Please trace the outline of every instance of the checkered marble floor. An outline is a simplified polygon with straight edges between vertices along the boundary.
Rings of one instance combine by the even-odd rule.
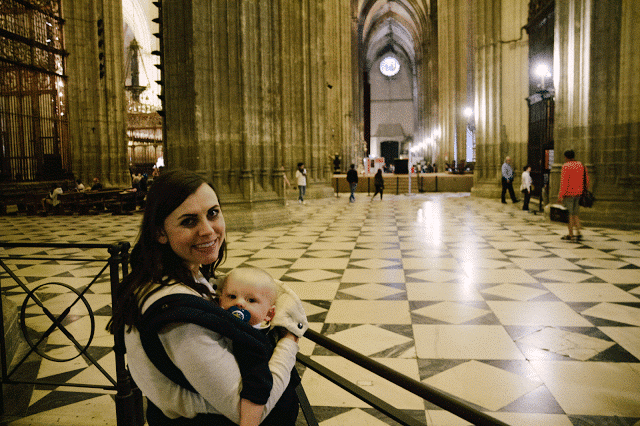
[[[289,205],[295,224],[247,232],[228,232],[229,250],[223,273],[241,265],[259,266],[294,289],[304,302],[311,328],[410,377],[454,395],[511,425],[640,425],[640,233],[600,228],[585,228],[582,243],[561,241],[567,227],[494,200],[472,198],[467,194],[422,194],[410,196],[388,196],[382,201],[359,194],[356,203],[349,203],[346,197],[309,201],[307,205]],[[115,425],[113,395],[77,388],[46,389],[23,385],[5,387],[6,424],[16,425]],[[135,241],[140,215],[128,216],[50,217],[0,217],[0,241],[91,242]],[[303,339],[300,351],[336,371],[368,391],[430,425],[466,425],[463,421]],[[321,426],[396,424],[308,369],[302,372],[303,384]],[[90,264],[59,265],[57,261],[12,261],[11,268],[32,287],[47,282],[59,282],[82,289],[101,266]],[[29,358],[26,376],[40,379],[50,377],[73,383],[106,380],[81,356],[67,365]],[[109,315],[108,279],[103,279],[87,296],[96,315],[93,356],[105,363],[106,370],[114,372],[109,337],[103,330]],[[6,273],[0,271],[3,293],[21,306],[23,298]],[[73,352],[59,335],[48,340],[49,350],[63,357]],[[7,249],[0,254],[46,254],[41,250]],[[61,289],[49,289],[48,299],[63,305]],[[79,313],[71,326],[87,330],[86,315]],[[88,250],[78,250],[77,256],[101,256]],[[38,330],[38,318],[30,318],[30,326]]]

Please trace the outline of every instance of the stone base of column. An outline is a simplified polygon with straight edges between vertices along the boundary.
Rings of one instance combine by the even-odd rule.
[[[474,183],[474,185],[471,189],[471,195],[482,198],[493,198],[500,199],[502,187],[500,182],[492,183],[488,183]]]
[[[245,232],[271,226],[287,225],[292,223],[292,218],[283,201],[269,201],[267,202],[254,202],[224,203],[222,209],[226,225],[227,231],[241,231]]]
[[[636,230],[640,229],[640,209],[637,202],[601,201],[596,201],[593,208],[580,208],[579,218],[583,227],[602,227],[626,230]],[[550,204],[545,207],[545,217],[549,218]]]

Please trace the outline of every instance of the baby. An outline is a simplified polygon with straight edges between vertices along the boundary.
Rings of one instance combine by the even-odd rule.
[[[252,326],[259,329],[268,329],[275,314],[275,305],[277,297],[277,287],[275,281],[267,272],[255,267],[244,267],[235,269],[226,276],[217,292],[217,297],[220,307],[233,313],[239,318],[247,322]],[[259,424],[264,406],[252,402],[243,398],[240,407],[240,426],[253,426]]]
[[[249,316],[248,323],[257,328],[268,328],[270,320],[275,316],[275,304],[277,296],[277,288],[274,279],[266,272],[258,268],[250,267],[244,267],[235,269],[226,276],[218,290],[218,300],[221,307],[226,310],[235,307],[241,311],[235,315],[247,321],[244,317],[248,311]]]

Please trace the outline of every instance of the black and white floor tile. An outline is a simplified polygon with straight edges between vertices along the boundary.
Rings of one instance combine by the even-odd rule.
[[[244,265],[258,266],[287,283],[303,300],[311,328],[410,377],[454,395],[510,425],[640,425],[640,232],[588,227],[580,244],[560,240],[567,227],[494,200],[472,198],[465,194],[422,194],[411,196],[388,196],[382,201],[361,196],[352,204],[346,198],[317,200],[289,207],[295,223],[251,232],[228,232],[229,252],[222,272]],[[113,394],[82,387],[4,386],[5,425],[116,425]],[[0,217],[0,241],[71,242],[134,242],[141,216],[104,216],[80,217]],[[429,425],[466,425],[464,421],[303,339],[300,351]],[[16,258],[6,262],[30,289],[46,283],[41,292],[51,308],[68,306],[67,286],[82,290],[104,264],[83,262],[25,261]],[[303,385],[322,426],[396,424],[310,370],[303,371]],[[70,384],[107,381],[84,356],[59,364],[32,354],[25,363],[23,377],[62,380]],[[105,275],[85,295],[95,313],[96,326],[89,354],[110,371],[115,371],[110,350],[112,342],[104,330],[110,310],[109,281]],[[61,254],[99,260],[106,255],[92,250],[5,249],[1,256]],[[72,358],[78,352],[60,332],[47,339],[47,355]],[[25,295],[4,270],[0,272],[3,295],[21,306]],[[80,335],[89,328],[86,307],[79,306],[67,325]],[[28,327],[39,332],[51,324],[45,317],[27,314]]]

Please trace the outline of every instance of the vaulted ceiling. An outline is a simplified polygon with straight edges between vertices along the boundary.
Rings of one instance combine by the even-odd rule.
[[[359,0],[358,10],[359,12],[360,44],[362,51],[365,69],[369,70],[374,63],[382,56],[391,52],[403,59],[413,68],[416,62],[416,54],[422,44],[428,20],[427,16],[435,12],[432,8],[431,0]]]

